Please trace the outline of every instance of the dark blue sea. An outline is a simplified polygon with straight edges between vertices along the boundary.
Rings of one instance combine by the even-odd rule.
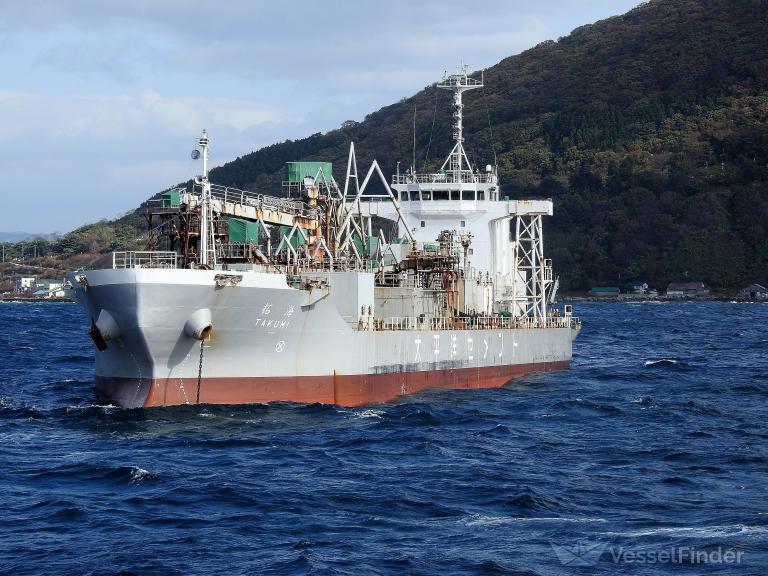
[[[95,406],[92,388],[93,350],[83,313],[76,304],[5,304],[0,307],[0,573],[9,575],[370,574],[768,574],[768,304],[702,303],[636,304],[576,304],[584,323],[570,371],[529,376],[501,389],[473,391],[430,391],[390,403],[355,409],[316,405],[191,406],[141,411]]]

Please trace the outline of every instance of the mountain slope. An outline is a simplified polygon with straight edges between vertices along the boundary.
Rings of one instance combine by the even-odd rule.
[[[556,214],[548,226],[548,247],[567,289],[583,289],[598,283],[616,284],[639,278],[659,286],[680,278],[702,279],[721,289],[768,278],[768,46],[763,35],[768,28],[768,3],[764,0],[654,0],[623,15],[580,28],[556,42],[546,42],[485,71],[486,88],[466,97],[467,148],[481,166],[497,155],[505,196],[550,196],[556,200]],[[368,115],[365,120],[328,133],[267,147],[215,169],[213,179],[223,184],[261,188],[278,186],[286,160],[319,159],[332,160],[339,172],[343,168],[349,140],[354,140],[362,166],[375,156],[386,170],[394,171],[397,160],[410,164],[413,114],[416,107],[417,164],[434,167],[451,147],[449,94],[430,86],[412,97]]]
[[[546,223],[547,249],[566,290],[586,289],[595,284],[622,284],[637,278],[662,289],[668,282],[685,279],[706,281],[717,288],[735,288],[753,282],[768,283],[768,41],[768,0],[654,0],[622,15],[574,30],[569,36],[542,44],[485,70],[485,89],[469,93],[465,100],[466,146],[471,159],[481,167],[497,156],[503,193],[509,197],[542,196],[555,199],[555,216]],[[415,95],[327,133],[269,146],[214,169],[211,178],[218,183],[274,193],[280,186],[286,161],[320,159],[334,162],[337,179],[342,179],[350,140],[355,142],[361,168],[375,157],[386,172],[394,172],[398,161],[410,165],[415,110],[418,169],[437,167],[451,147],[450,94],[431,85]],[[58,241],[71,254],[88,245],[90,251],[111,249],[119,239],[134,238],[142,220],[135,214],[119,221],[112,232],[103,222],[78,230]]]

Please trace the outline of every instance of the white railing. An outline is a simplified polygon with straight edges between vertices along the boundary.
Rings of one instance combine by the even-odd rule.
[[[258,208],[270,209],[281,212],[303,217],[312,218],[317,216],[317,209],[307,207],[303,202],[282,198],[266,195],[255,192],[246,191],[219,185],[211,185],[211,196],[225,202],[251,206]]]
[[[491,173],[474,173],[463,169],[457,180],[455,172],[449,170],[444,172],[421,174],[407,174],[393,175],[392,180],[392,184],[413,184],[417,183],[422,184],[441,184],[446,183],[450,184],[465,183],[495,183],[495,174]]]
[[[383,330],[393,330],[397,331],[404,330],[415,330],[419,328],[419,318],[415,317],[392,317],[382,321],[381,328]]]
[[[122,252],[112,252],[113,259],[112,268],[115,269],[138,268],[161,268],[172,269],[177,268],[178,256],[177,252],[167,251],[126,251]]]
[[[577,327],[580,323],[579,318],[567,316],[551,316],[544,319],[538,319],[530,317],[519,317],[481,316],[479,317],[453,318],[445,317],[424,318],[418,317],[392,317],[381,319],[375,319],[374,324],[376,330],[390,330],[394,331],[415,330],[435,331],[442,330],[477,330],[512,329],[563,328]]]
[[[304,182],[282,181],[281,188],[288,198],[290,198],[294,195],[301,196],[306,194],[307,186]],[[321,181],[314,181],[313,186],[327,195],[332,190],[337,190],[335,183],[331,184]]]

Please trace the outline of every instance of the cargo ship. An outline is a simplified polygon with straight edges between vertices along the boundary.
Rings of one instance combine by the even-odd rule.
[[[580,323],[567,305],[561,311],[552,306],[557,288],[550,261],[544,257],[542,219],[553,211],[550,199],[509,199],[501,194],[495,164],[478,171],[470,163],[463,145],[463,94],[484,85],[463,66],[436,85],[452,93],[454,145],[441,167],[433,173],[417,172],[415,165],[387,180],[375,159],[365,174],[359,173],[353,142],[350,147],[343,185],[335,180],[330,162],[290,162],[280,194],[268,195],[219,185],[209,180],[209,136],[204,130],[191,155],[202,162],[201,175],[188,185],[166,191],[147,204],[148,250],[114,252],[111,268],[71,272],[67,278],[75,296],[87,311],[95,353],[95,389],[99,401],[130,408],[205,403],[319,402],[350,406],[381,402],[433,387],[459,389],[498,387],[527,373],[568,368]]]

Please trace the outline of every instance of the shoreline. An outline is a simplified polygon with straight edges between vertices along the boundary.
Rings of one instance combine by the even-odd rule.
[[[570,295],[557,299],[562,303],[585,302],[626,303],[660,303],[683,302],[724,302],[747,303],[768,303],[768,300],[758,300],[746,298],[738,296],[716,295],[712,295],[691,297],[649,297],[626,295],[622,295],[614,297],[606,297],[574,295]]]
[[[14,302],[27,303],[67,303],[65,302],[73,303],[77,302],[73,299],[64,297],[39,298],[29,297],[6,297],[4,294],[0,299],[0,303],[10,303]]]

